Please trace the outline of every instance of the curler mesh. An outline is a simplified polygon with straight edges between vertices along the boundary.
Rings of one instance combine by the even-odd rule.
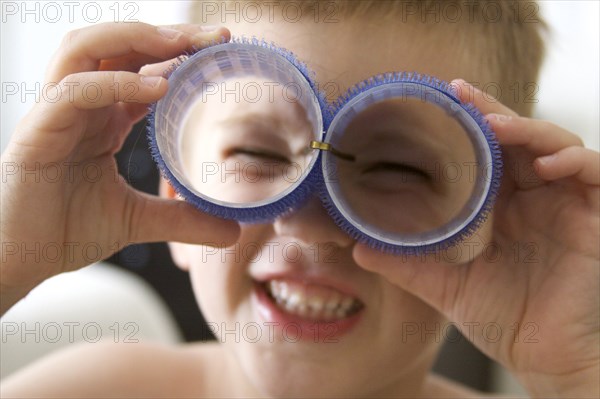
[[[163,176],[169,181],[179,195],[202,211],[224,218],[251,223],[263,222],[301,206],[314,191],[319,175],[312,166],[316,163],[319,157],[314,156],[309,166],[298,182],[274,197],[266,200],[248,204],[229,203],[208,197],[194,189],[186,174],[181,161],[180,131],[190,108],[212,85],[242,76],[255,76],[286,84],[292,83],[298,85],[302,90],[298,100],[308,113],[308,118],[313,127],[316,141],[321,139],[323,129],[322,110],[326,105],[325,97],[317,89],[311,78],[312,74],[303,63],[297,61],[293,53],[255,38],[250,39],[240,38],[228,43],[218,44],[201,50],[185,58],[181,57],[166,73],[169,77],[169,90],[165,97],[152,106],[148,134],[152,155],[159,167]]]
[[[430,103],[438,105],[460,122],[474,144],[478,164],[489,165],[483,180],[479,180],[474,188],[474,193],[457,216],[439,229],[420,234],[401,235],[382,232],[356,219],[338,194],[340,188],[336,186],[335,166],[336,158],[329,153],[325,153],[321,159],[323,174],[326,178],[320,196],[326,210],[340,228],[356,240],[378,250],[398,254],[418,254],[445,249],[464,240],[473,234],[487,218],[497,196],[502,174],[502,162],[500,148],[488,123],[474,105],[461,103],[450,84],[433,77],[412,72],[401,72],[378,75],[361,82],[351,88],[330,107],[331,121],[327,128],[325,141],[336,145],[336,132],[343,131],[354,116],[371,105],[389,98],[406,97],[420,98]]]

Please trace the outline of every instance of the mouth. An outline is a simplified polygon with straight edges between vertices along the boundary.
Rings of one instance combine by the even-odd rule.
[[[262,281],[255,281],[254,298],[255,309],[262,320],[274,324],[276,328],[285,332],[291,325],[299,330],[299,340],[318,342],[329,342],[338,337],[349,332],[359,321],[365,307],[362,301],[352,294],[322,283],[300,279],[276,277]]]
[[[270,298],[280,310],[294,316],[315,322],[329,322],[347,318],[357,313],[362,309],[363,305],[358,299],[330,287],[304,283],[292,280],[277,279],[273,279],[262,283],[262,287]]]

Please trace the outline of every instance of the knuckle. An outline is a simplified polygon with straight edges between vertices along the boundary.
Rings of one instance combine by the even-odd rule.
[[[132,81],[132,80],[129,73],[124,71],[117,71],[115,72],[110,74],[110,79],[108,83],[111,84],[116,82],[121,83],[127,83]]]
[[[141,33],[146,32],[157,29],[155,25],[139,21],[137,22],[127,24],[129,28],[133,30],[137,31]]]
[[[62,40],[61,43],[61,47],[65,48],[69,48],[72,47],[77,40],[81,33],[81,29],[75,29],[77,30],[72,30],[68,32],[64,35]]]
[[[539,121],[540,129],[543,131],[552,130],[550,129],[554,128],[554,124],[548,121],[544,120],[541,120]]]
[[[60,85],[63,90],[68,89],[68,87],[74,84],[78,84],[80,81],[78,74],[72,73],[71,73],[62,78],[60,82]]]
[[[130,43],[138,43],[146,39],[146,35],[144,34],[143,30],[139,29],[135,29],[135,27],[132,27],[128,29],[127,33],[127,37],[130,41]]]
[[[571,132],[574,145],[578,147],[584,147],[584,142],[582,138],[579,135],[572,133]]]
[[[564,149],[564,154],[565,152],[567,156],[571,156],[577,158],[578,158],[584,155],[585,150],[582,146],[575,146],[570,146]]]
[[[75,73],[64,76],[58,84],[60,95],[61,102],[69,102],[73,101],[77,98],[79,93],[79,89],[82,83],[81,80],[81,76]]]
[[[115,96],[115,100],[122,100],[124,93],[124,86],[128,84],[132,80],[126,78],[127,73],[120,71],[112,73],[107,77],[106,85],[113,91]]]
[[[140,230],[137,228],[140,224],[147,211],[148,204],[148,200],[133,190],[129,190],[128,200],[125,205],[124,227],[125,234],[129,241],[136,243],[141,240]]]
[[[146,40],[149,33],[157,29],[152,25],[141,22],[132,23],[126,24],[124,29],[128,39],[133,43],[141,41]]]
[[[139,74],[144,75],[148,75],[152,68],[150,64],[145,64],[147,65],[142,66],[139,71]]]

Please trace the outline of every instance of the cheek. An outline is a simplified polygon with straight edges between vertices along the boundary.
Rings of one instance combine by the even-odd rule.
[[[244,293],[249,292],[247,275],[244,267],[221,261],[228,255],[220,250],[208,247],[195,246],[188,249],[188,258],[190,258],[190,277],[196,299],[206,319],[215,322],[230,322],[235,316],[236,310],[243,298]]]
[[[379,313],[379,319],[381,324],[378,329],[379,333],[379,340],[390,352],[391,358],[400,357],[420,365],[422,361],[427,361],[432,357],[443,341],[442,336],[446,327],[446,320],[439,312],[415,296],[384,280],[381,285],[382,298]],[[382,354],[386,349],[382,348]]]
[[[404,323],[413,321],[424,322],[437,322],[443,318],[439,312],[417,297],[385,279],[381,277],[379,287],[380,297],[379,301],[380,305],[378,310],[380,319],[383,324],[387,324],[387,328],[382,331],[397,331]],[[424,263],[421,267],[428,267]]]
[[[239,320],[244,306],[248,306],[250,295],[253,288],[253,282],[248,273],[249,259],[252,255],[248,249],[253,247],[249,243],[261,242],[268,226],[260,225],[242,227],[242,234],[239,241],[231,247],[222,249],[193,245],[185,245],[185,256],[190,266],[190,277],[196,298],[207,320],[228,322]]]

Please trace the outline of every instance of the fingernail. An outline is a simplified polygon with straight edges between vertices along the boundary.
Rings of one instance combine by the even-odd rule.
[[[200,30],[204,32],[212,32],[217,30],[218,28],[219,30],[219,26],[211,25],[202,25],[204,26],[200,26]]]
[[[549,155],[541,157],[538,158],[538,162],[542,165],[546,165],[554,161],[557,157],[557,155],[556,154],[552,154],[550,155]]]
[[[151,87],[155,87],[158,86],[163,78],[159,76],[141,76],[141,82],[146,85]]]
[[[462,85],[466,86],[473,89],[477,91],[478,90],[477,87],[476,87],[470,83],[463,79],[460,79]]]
[[[481,92],[481,90],[479,88],[472,84],[466,81],[467,80],[459,79],[462,81],[462,85],[463,85],[470,89],[471,92]],[[477,84],[479,83],[474,83]]]
[[[157,30],[159,34],[160,34],[164,37],[171,40],[179,38],[183,33],[180,31],[168,28],[160,27]]]
[[[495,114],[491,113],[493,114],[488,114],[486,115],[486,119],[488,119],[488,121],[493,121],[493,120],[501,122],[507,122],[511,120],[513,116],[499,114]]]

